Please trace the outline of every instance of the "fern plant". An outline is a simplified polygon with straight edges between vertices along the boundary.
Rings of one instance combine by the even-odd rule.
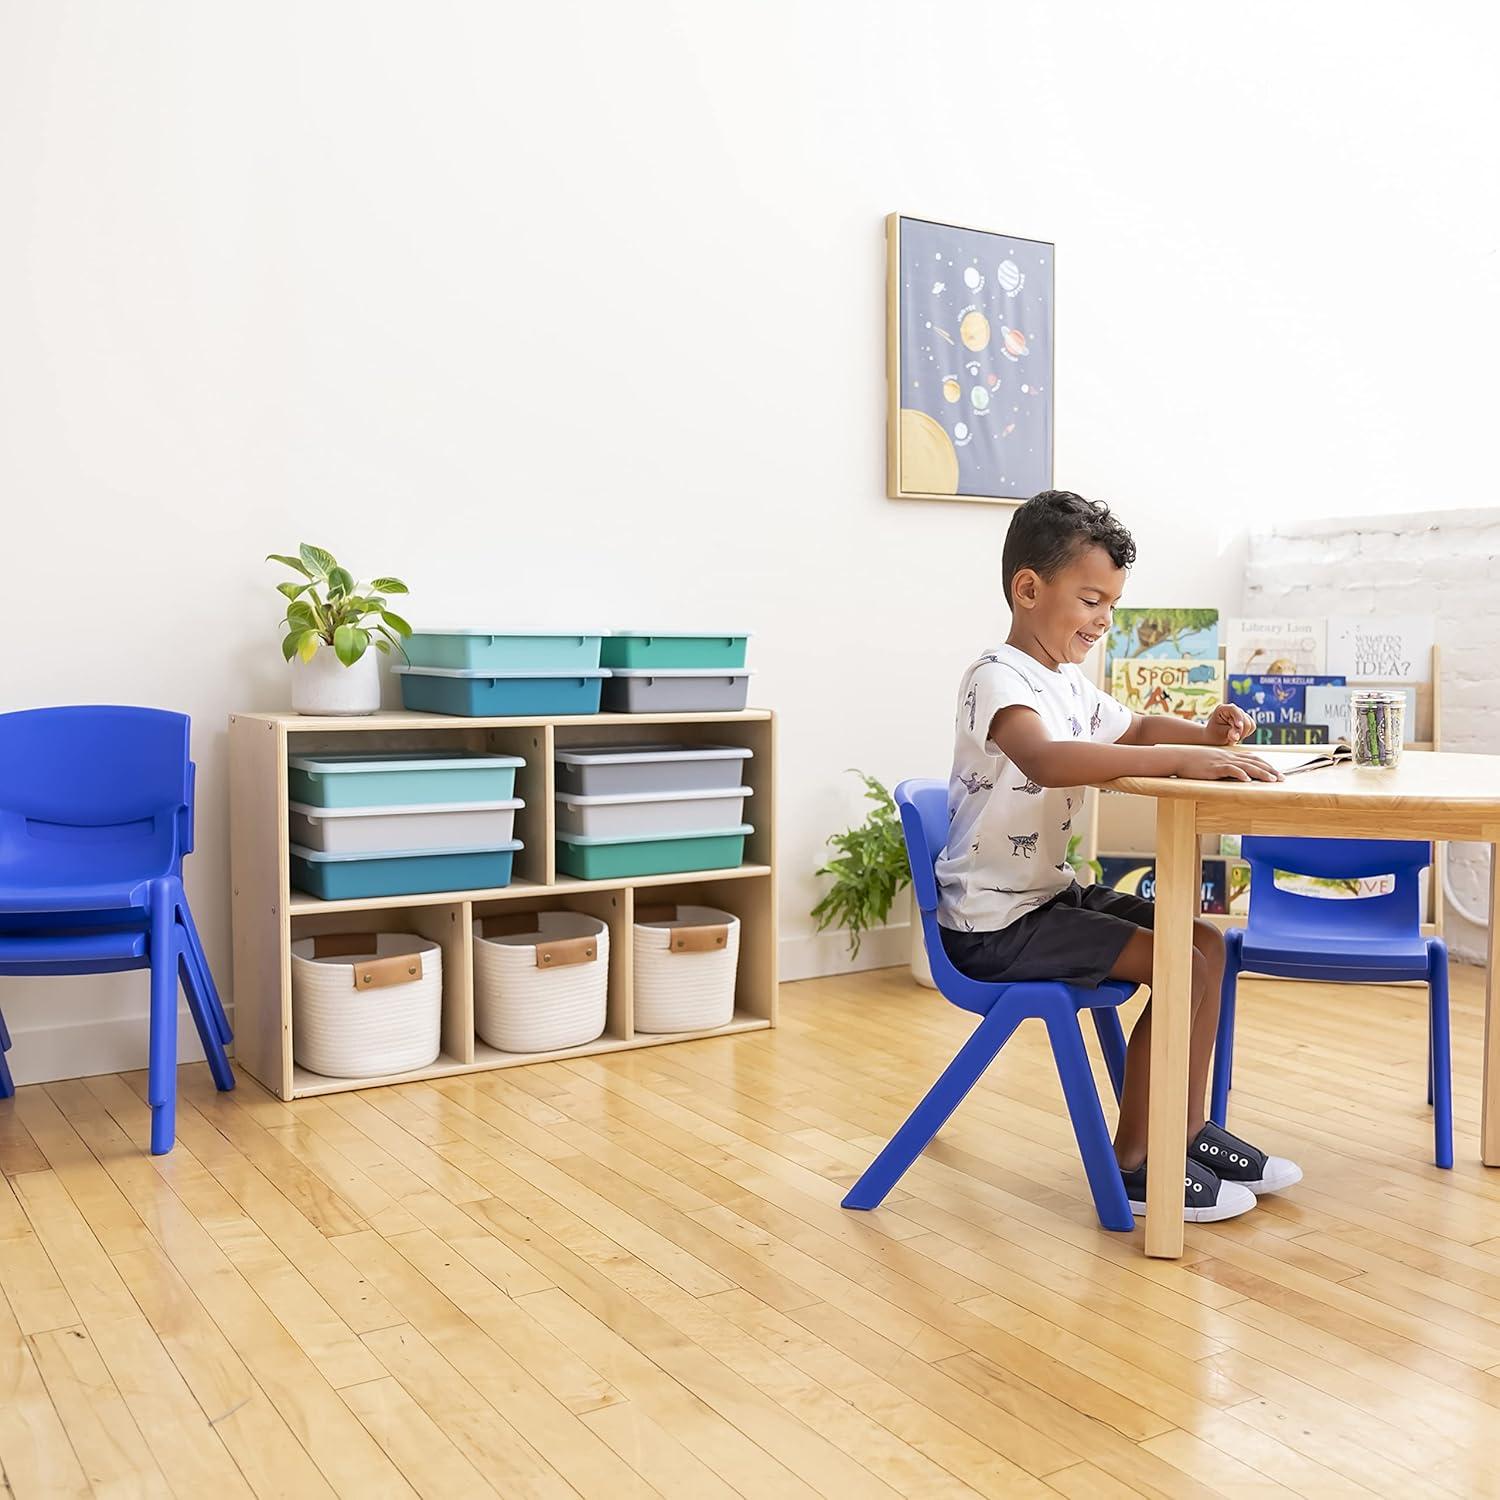
[[[851,769],[865,784],[865,796],[874,806],[864,823],[831,836],[827,842],[838,852],[815,872],[820,877],[831,877],[833,884],[812,911],[819,933],[831,927],[842,927],[848,931],[851,956],[857,958],[864,933],[885,924],[896,896],[911,880],[900,822],[891,794],[881,782],[866,773]]]

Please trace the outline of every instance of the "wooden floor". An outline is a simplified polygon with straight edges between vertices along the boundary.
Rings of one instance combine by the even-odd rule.
[[[1421,991],[1245,984],[1232,1127],[1304,1164],[1306,1182],[1234,1224],[1191,1227],[1182,1263],[1147,1262],[1138,1241],[1097,1229],[1042,1041],[1023,1032],[883,1210],[844,1213],[838,1198],[967,1032],[964,1016],[893,971],[785,986],[779,1031],[282,1104],[248,1081],[218,1097],[200,1068],[185,1069],[178,1149],[151,1159],[140,1075],[25,1088],[0,1111],[0,1455],[5,1495],[386,1496],[744,1497],[1242,1495],[1466,1497],[1500,1494],[1500,1178],[1476,1164],[1480,982],[1472,969],[1455,972],[1458,1169],[1435,1171],[1422,1081],[1425,1026]]]

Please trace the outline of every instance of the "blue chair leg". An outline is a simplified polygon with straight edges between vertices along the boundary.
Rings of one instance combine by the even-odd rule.
[[[176,921],[172,882],[163,880],[152,883],[150,898],[150,980],[151,990],[148,1089],[148,1100],[152,1108],[151,1153],[158,1156],[170,1152],[175,1140],[175,1118],[177,1041],[178,947],[180,930]]]
[[[1121,1099],[1123,1092],[1126,1058],[1126,1041],[1117,1006],[1095,1007],[1091,1012],[1112,1087],[1117,1102]]]
[[[2,1015],[0,1015],[0,1099],[14,1097],[14,1084],[5,1055],[11,1046],[11,1040]]]
[[[1439,1168],[1451,1169],[1453,1165],[1451,1042],[1449,1008],[1447,953],[1440,939],[1429,942],[1429,1020],[1431,1063],[1430,1070],[1434,1108],[1435,1163]]]
[[[1226,1126],[1228,1098],[1232,1084],[1235,1020],[1240,951],[1242,938],[1239,932],[1232,930],[1226,934],[1225,968],[1221,989],[1220,1011],[1216,1033],[1209,1116],[1221,1129]]]
[[[184,931],[189,951],[201,979],[201,993],[206,1002],[221,1044],[225,1047],[233,1042],[233,1035],[191,912],[184,897],[179,903],[177,915]]]
[[[190,945],[183,941],[179,959],[181,980],[211,1074],[218,1090],[229,1091],[235,1087],[234,1076],[223,1046],[213,1012],[207,1000],[203,971]]]
[[[1066,1102],[1101,1225],[1110,1230],[1128,1232],[1134,1228],[1134,1219],[1093,1078],[1076,1013],[1069,1004],[1049,1011],[1045,1018]]]
[[[1023,1015],[1008,1004],[991,1009],[916,1108],[841,1201],[845,1208],[867,1210],[876,1208],[947,1121],[1017,1027]]]

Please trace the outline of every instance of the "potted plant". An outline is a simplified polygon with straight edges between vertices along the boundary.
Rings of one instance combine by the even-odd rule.
[[[360,583],[326,550],[303,543],[296,557],[271,553],[267,559],[288,566],[301,578],[276,585],[287,601],[282,651],[293,672],[292,705],[297,713],[356,717],[376,712],[380,705],[378,657],[369,647],[387,656],[394,649],[403,653],[402,640],[411,634],[411,626],[387,607],[385,595],[407,594],[407,586],[397,577],[377,577],[368,586]]]
[[[891,794],[878,779],[856,770],[865,785],[865,795],[874,805],[864,823],[831,836],[828,842],[838,853],[814,873],[832,878],[833,884],[811,911],[819,932],[839,926],[847,930],[851,957],[857,958],[865,933],[886,924],[898,894],[910,884],[910,871],[899,818]],[[913,976],[930,987],[920,923],[914,909],[911,914]]]

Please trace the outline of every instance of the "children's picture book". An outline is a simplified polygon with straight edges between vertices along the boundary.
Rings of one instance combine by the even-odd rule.
[[[1343,676],[1352,682],[1428,682],[1431,678],[1431,654],[1435,639],[1435,622],[1432,616],[1330,616],[1328,623],[1327,672]]]
[[[1344,688],[1343,678],[1322,676],[1257,675],[1239,675],[1231,673],[1228,677],[1229,701],[1239,706],[1259,725],[1291,724],[1306,722],[1306,691],[1312,687]]]
[[[1219,651],[1219,615],[1216,609],[1124,607],[1115,610],[1106,646],[1106,671],[1111,672],[1116,661],[1140,659],[1217,659]]]
[[[1346,742],[1319,747],[1302,749],[1289,749],[1257,746],[1252,752],[1281,772],[1283,776],[1345,764],[1352,761],[1352,749]]]
[[[1242,743],[1253,746],[1290,746],[1323,745],[1330,743],[1329,725],[1305,722],[1298,723],[1260,724],[1256,732]]]
[[[1328,724],[1329,740],[1335,742],[1349,738],[1351,714],[1350,693],[1348,688],[1308,686],[1305,697],[1305,713],[1308,720]],[[1420,738],[1417,720],[1417,688],[1395,685],[1390,690],[1402,692],[1406,702],[1404,718],[1404,738],[1407,744]]]
[[[1248,864],[1236,859],[1228,864],[1228,911],[1230,915],[1248,917],[1250,890],[1250,870]]]
[[[1327,617],[1283,618],[1258,617],[1254,618],[1231,618],[1226,623],[1226,666],[1230,675],[1320,675],[1326,671]]]
[[[1114,663],[1111,678],[1111,695],[1132,711],[1151,714],[1166,714],[1189,719],[1205,720],[1224,699],[1224,678],[1222,662],[1216,657],[1210,660],[1125,659]]]
[[[1111,888],[1149,900],[1155,900],[1156,872],[1154,860],[1131,856],[1101,856],[1099,860],[1102,872],[1101,882]],[[1228,866],[1225,860],[1209,858],[1202,861],[1201,913],[1228,913]]]

